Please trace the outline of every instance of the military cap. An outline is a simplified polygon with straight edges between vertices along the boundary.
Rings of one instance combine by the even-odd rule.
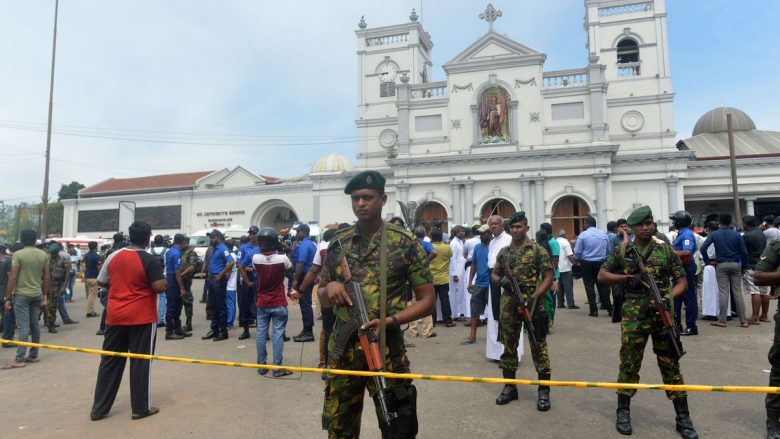
[[[367,170],[359,173],[352,177],[347,184],[344,190],[344,194],[351,194],[353,191],[363,189],[375,189],[384,192],[385,184],[385,178],[379,172],[372,170]]]
[[[512,214],[509,220],[509,224],[512,224],[519,221],[526,220],[526,216],[524,211],[520,211]]]
[[[641,206],[633,211],[626,220],[629,226],[633,226],[637,225],[641,223],[645,220],[653,217],[653,215],[650,206]]]

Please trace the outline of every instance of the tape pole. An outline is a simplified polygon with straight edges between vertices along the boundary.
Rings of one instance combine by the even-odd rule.
[[[490,384],[511,384],[527,386],[540,386],[586,388],[619,389],[708,392],[747,393],[780,394],[780,387],[758,386],[722,386],[686,384],[680,385],[599,382],[546,380],[506,379],[500,378],[441,375],[363,371],[307,367],[266,365],[250,363],[177,357],[109,351],[95,349],[15,341],[0,339],[0,343],[11,344],[21,346],[90,354],[150,360],[155,360],[182,363],[255,369],[282,370],[319,374],[324,373],[340,375],[368,377],[381,376],[392,379],[420,380]]]

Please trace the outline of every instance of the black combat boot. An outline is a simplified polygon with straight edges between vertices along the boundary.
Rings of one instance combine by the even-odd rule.
[[[186,332],[192,332],[192,320],[188,318],[186,321],[186,325],[182,329]]]
[[[767,427],[767,439],[780,439],[780,410],[774,409],[768,409],[767,412],[766,429]]]
[[[185,338],[181,335],[180,335],[175,332],[175,328],[174,321],[172,320],[166,320],[166,332],[165,339],[168,340],[179,340]]]
[[[496,400],[496,405],[507,405],[510,401],[518,399],[518,393],[516,385],[512,384],[506,384],[498,398]],[[503,378],[508,379],[516,379],[516,372],[508,370],[503,370]]]
[[[616,429],[620,434],[627,435],[632,435],[632,429],[630,415],[630,405],[631,397],[626,395],[622,395],[618,394],[618,406],[616,412],[617,416],[616,421]]]
[[[249,338],[250,337],[249,330],[249,323],[247,322],[243,322],[245,323],[242,323],[243,330],[242,334],[237,338],[240,340],[244,340]]]
[[[673,402],[676,414],[676,431],[680,433],[681,437],[688,439],[698,439],[698,434],[695,430],[689,415],[689,412],[687,402],[687,398],[678,398],[673,400]]]
[[[181,321],[177,319],[175,320],[174,321],[174,333],[183,337],[184,338],[193,336],[192,335],[192,333],[186,331],[182,328]]]
[[[542,411],[546,411],[550,410],[551,406],[550,397],[550,386],[538,386],[538,393],[537,410]],[[550,374],[541,374],[537,375],[539,380],[550,380]]]

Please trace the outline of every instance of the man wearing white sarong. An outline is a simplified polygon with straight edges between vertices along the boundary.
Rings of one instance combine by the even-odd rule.
[[[717,320],[719,313],[719,290],[716,275],[715,267],[711,265],[704,265],[702,269],[703,271],[703,277],[701,295],[702,293],[702,317],[709,320]],[[707,255],[710,260],[716,260],[716,256],[715,247],[711,245],[707,249]],[[727,315],[731,316],[731,301],[728,301],[728,310]]]
[[[452,250],[452,255],[450,263],[450,286],[449,293],[453,319],[459,321],[464,317],[470,318],[470,310],[463,298],[468,293],[464,290],[467,279],[464,277],[465,261],[463,257],[463,252],[465,232],[464,227],[457,225],[451,229],[451,239],[449,244]]]
[[[499,341],[499,330],[498,326],[499,310],[498,302],[501,293],[500,289],[500,285],[491,282],[486,313],[488,318],[487,328],[486,355],[487,359],[499,361],[504,349],[503,344]],[[495,267],[497,255],[501,249],[511,244],[512,237],[504,231],[503,220],[501,216],[495,215],[488,218],[488,225],[493,236],[488,248],[488,266],[491,270]],[[519,362],[522,358],[524,348],[523,343],[523,337],[519,337],[518,354],[518,360]]]
[[[474,250],[481,241],[478,233],[474,232],[480,227],[477,225],[467,230],[467,239],[465,239],[462,253],[465,261],[464,279],[467,279],[463,287],[467,286],[471,271],[471,267]],[[471,300],[471,295],[467,291],[464,298],[465,308],[469,310],[469,315],[471,312],[471,308],[470,304]],[[479,319],[484,320],[484,314],[481,314]],[[470,325],[470,321],[466,323]],[[468,233],[470,229],[471,233]],[[469,235],[475,235],[470,237]]]

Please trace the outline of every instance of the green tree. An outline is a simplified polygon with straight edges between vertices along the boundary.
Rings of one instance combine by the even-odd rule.
[[[71,183],[67,184],[62,184],[60,189],[58,193],[58,201],[66,199],[74,199],[78,197],[79,190],[84,189],[86,186],[76,181],[72,181]]]

